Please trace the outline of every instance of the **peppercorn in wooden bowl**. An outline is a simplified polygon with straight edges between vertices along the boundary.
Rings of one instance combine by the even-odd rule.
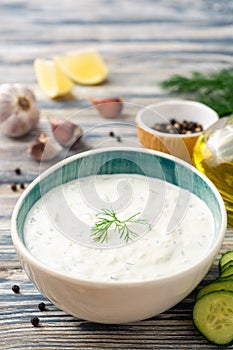
[[[154,316],[170,308],[187,296],[205,276],[221,246],[226,228],[226,211],[221,197],[214,185],[202,174],[188,163],[165,153],[137,148],[118,147],[93,150],[75,155],[60,162],[47,170],[30,184],[21,196],[14,210],[12,218],[12,239],[22,265],[26,273],[41,293],[62,310],[79,318],[102,323],[120,323],[137,321]]]
[[[219,118],[216,112],[204,104],[195,101],[181,100],[170,100],[147,106],[139,111],[136,117],[136,122],[139,140],[143,146],[147,148],[164,152],[180,158],[192,164],[192,153],[195,142],[202,132]]]

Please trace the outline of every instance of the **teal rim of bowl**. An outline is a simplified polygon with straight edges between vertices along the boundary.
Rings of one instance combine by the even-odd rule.
[[[222,224],[222,213],[219,201],[212,189],[208,184],[209,180],[205,181],[203,177],[199,175],[196,169],[182,161],[177,161],[175,157],[168,156],[158,152],[154,153],[137,150],[114,150],[97,150],[100,152],[87,152],[66,159],[63,164],[58,163],[55,167],[54,171],[47,170],[38,181],[34,180],[31,189],[27,192],[20,205],[16,219],[16,227],[19,235],[22,242],[24,242],[23,234],[25,221],[28,213],[31,208],[45,193],[58,186],[78,178],[94,175],[111,174],[137,174],[160,179],[187,190],[191,192],[204,201],[211,211],[215,225],[215,232],[213,244],[216,240]]]

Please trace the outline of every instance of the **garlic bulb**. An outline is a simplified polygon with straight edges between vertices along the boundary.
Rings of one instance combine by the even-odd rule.
[[[38,122],[39,118],[39,109],[36,104],[34,93],[28,88],[23,85],[19,84],[2,84],[0,87],[0,128],[3,134],[10,137],[18,137],[22,136],[26,134],[34,128]]]

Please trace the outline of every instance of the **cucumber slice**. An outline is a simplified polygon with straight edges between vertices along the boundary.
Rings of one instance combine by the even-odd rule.
[[[230,261],[223,265],[222,270],[219,272],[221,273],[228,268],[228,267],[233,266],[233,260],[230,260]]]
[[[220,276],[216,279],[217,281],[220,280],[233,280],[233,274],[230,275],[222,277]]]
[[[193,311],[193,322],[196,327],[205,338],[213,343],[220,345],[226,345],[232,342],[233,338],[233,292],[229,291],[215,291],[204,295],[200,299],[196,301]]]
[[[219,270],[222,271],[222,269],[223,265],[224,265],[231,260],[233,260],[233,250],[230,250],[226,252],[222,254],[222,255],[219,261]]]
[[[198,293],[196,297],[196,300],[200,299],[203,295],[207,294],[214,291],[224,290],[231,291],[233,292],[233,280],[229,279],[223,279],[225,278],[218,280],[216,280],[201,288]]]
[[[225,277],[220,278],[222,277],[219,277],[214,280],[215,281],[224,281],[233,280],[233,273],[232,275]]]
[[[226,277],[228,277],[233,274],[233,266],[231,266],[227,268],[222,272],[221,272],[220,276],[221,278]]]

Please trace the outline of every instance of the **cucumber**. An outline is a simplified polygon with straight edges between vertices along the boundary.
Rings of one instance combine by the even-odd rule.
[[[233,274],[230,275],[221,277],[220,275],[216,280],[224,280],[222,279],[226,280],[224,279],[230,280],[228,279],[233,279]]]
[[[214,280],[215,281],[224,281],[233,280],[233,274],[231,275],[230,275],[226,277],[219,277]]]
[[[228,261],[226,264],[224,264],[221,271],[219,272],[221,273],[225,270],[227,270],[225,269],[231,266],[233,266],[233,260]]]
[[[220,277],[223,278],[224,277],[228,277],[233,274],[233,266],[230,266],[227,268],[222,272],[221,271]]]
[[[233,340],[233,292],[229,291],[215,291],[204,295],[199,299],[196,302],[193,309],[193,320],[194,324],[201,334],[206,337],[206,339],[213,343],[220,345],[226,345],[230,344]]]
[[[229,279],[219,279],[221,280],[216,280],[201,288],[198,293],[196,297],[196,300],[200,299],[203,295],[207,294],[214,291],[223,290],[232,291],[233,293],[233,280]]]
[[[233,250],[230,250],[226,252],[222,254],[222,255],[219,261],[219,270],[222,271],[223,265],[224,265],[231,260],[233,260]]]

